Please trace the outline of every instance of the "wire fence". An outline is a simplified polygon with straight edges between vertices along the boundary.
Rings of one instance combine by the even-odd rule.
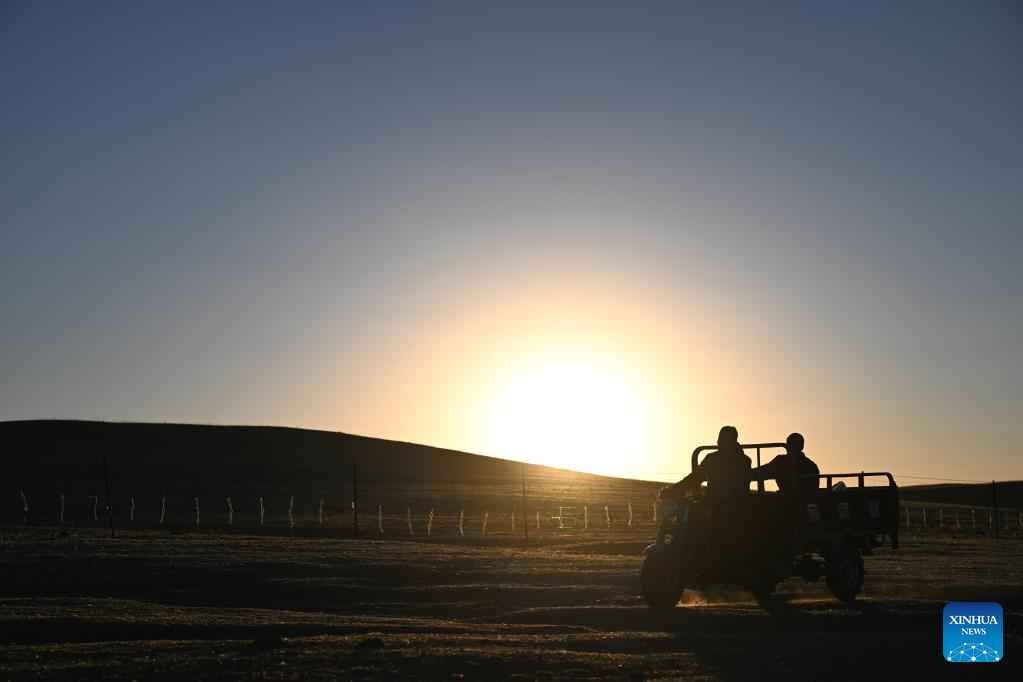
[[[205,497],[181,495],[122,495],[111,500],[110,507],[100,494],[66,496],[63,492],[32,498],[19,489],[16,508],[8,507],[3,515],[8,523],[72,528],[163,529],[174,531],[249,532],[318,534],[366,538],[514,538],[556,536],[616,531],[643,530],[649,535],[659,519],[657,501],[654,496],[640,502],[596,501],[584,503],[508,505],[507,500],[495,500],[493,505],[482,504],[460,505],[442,500],[429,507],[352,500],[288,496]]]
[[[656,494],[640,499],[571,499],[558,503],[542,500],[512,502],[507,496],[494,498],[491,503],[478,497],[469,503],[438,499],[428,503],[405,503],[389,498],[375,502],[372,495],[357,501],[349,497],[274,495],[215,496],[181,495],[123,495],[112,497],[110,506],[100,493],[66,495],[63,491],[54,494],[34,496],[20,488],[13,504],[0,511],[0,518],[9,523],[70,528],[99,528],[151,530],[317,535],[371,539],[473,539],[510,540],[529,537],[534,539],[595,536],[612,531],[651,536],[659,519]],[[1023,511],[1013,508],[950,506],[931,503],[907,504],[900,507],[900,531],[986,534],[1000,532],[1013,536],[1023,534]]]
[[[925,530],[951,532],[977,532],[982,533],[999,531],[1018,532],[1023,531],[1023,511],[1014,508],[996,509],[992,507],[982,507],[921,505],[902,507],[900,517],[900,527],[905,530]]]
[[[112,535],[119,529],[163,529],[173,532],[194,531],[256,533],[320,534],[325,536],[373,538],[539,539],[636,531],[649,538],[658,520],[658,482],[630,479],[612,479],[503,461],[495,475],[493,467],[485,474],[448,468],[443,477],[386,469],[372,462],[367,465],[352,458],[349,477],[347,467],[331,467],[332,479],[310,471],[242,469],[227,479],[215,460],[191,481],[171,470],[162,476],[144,467],[111,478],[104,454],[101,469],[84,470],[72,477],[70,468],[41,470],[34,477],[20,479],[17,497],[0,493],[0,523],[81,528],[107,526]],[[959,500],[973,506],[936,501],[904,501],[900,510],[899,529],[918,531],[992,533],[1023,531],[1023,512],[1009,505],[999,505],[997,489],[1011,493],[1006,501],[1018,501],[1018,485],[990,483],[990,507],[977,503],[976,490]]]

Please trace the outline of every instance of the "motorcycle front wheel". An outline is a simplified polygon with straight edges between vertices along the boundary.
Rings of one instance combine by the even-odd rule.
[[[655,607],[670,608],[675,606],[682,596],[683,586],[675,570],[671,559],[670,552],[666,551],[648,555],[645,559],[641,571],[641,590],[644,600],[651,606]]]

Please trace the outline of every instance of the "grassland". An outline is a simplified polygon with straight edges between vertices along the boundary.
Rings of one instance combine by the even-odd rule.
[[[687,592],[681,607],[667,611],[648,609],[637,597],[640,539],[613,532],[611,537],[581,537],[539,547],[424,540],[395,541],[132,531],[112,540],[97,530],[62,531],[48,528],[7,529],[2,536],[0,603],[0,677],[10,679],[146,679],[173,678],[344,679],[488,677],[554,679],[573,677],[740,679],[763,676],[818,680],[826,670],[845,680],[940,675],[949,671],[938,653],[940,610],[950,600],[997,600],[1006,609],[1008,659],[1002,673],[1008,674],[1014,652],[1023,652],[1023,541],[968,537],[909,537],[900,551],[868,558],[868,582],[862,600],[852,608],[836,604],[819,584],[784,582],[777,603],[764,608],[740,591]]]

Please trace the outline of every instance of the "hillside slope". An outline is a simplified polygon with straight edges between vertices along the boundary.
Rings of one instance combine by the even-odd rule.
[[[904,487],[900,489],[902,502],[923,502],[974,507],[992,507],[992,488],[990,482],[981,484],[942,484]],[[1007,481],[996,483],[998,507],[1023,508],[1023,481]]]
[[[646,508],[662,484],[597,476],[439,448],[334,432],[267,426],[232,426],[40,420],[0,422],[0,444],[6,484],[0,494],[0,513],[17,518],[21,489],[33,500],[52,500],[61,493],[76,503],[103,492],[102,452],[108,460],[111,487],[122,509],[128,496],[151,509],[163,497],[175,497],[178,509],[196,497],[252,503],[262,497],[278,509],[292,497],[305,512],[322,497],[339,507],[351,504],[353,461],[357,463],[360,498],[374,510],[376,506],[460,509],[465,504],[509,511],[521,501],[523,467],[530,499],[538,505],[570,504],[582,500],[597,507],[614,502],[624,505],[632,500]]]

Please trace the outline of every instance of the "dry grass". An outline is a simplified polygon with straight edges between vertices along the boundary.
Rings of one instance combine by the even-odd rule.
[[[832,602],[820,584],[787,581],[776,604],[766,610],[741,591],[723,589],[704,594],[687,593],[683,606],[665,612],[647,608],[637,597],[638,552],[647,538],[628,532],[567,535],[530,549],[476,537],[460,542],[440,542],[421,537],[403,542],[203,533],[125,532],[113,542],[94,529],[68,534],[54,529],[8,528],[1,539],[0,631],[5,644],[0,662],[0,677],[52,679],[69,678],[250,677],[328,679],[469,677],[580,678],[605,677],[739,679],[757,671],[776,670],[793,679],[818,679],[844,655],[839,677],[877,679],[894,675],[934,675],[947,670],[936,654],[941,607],[949,600],[997,599],[1007,611],[1008,655],[1020,650],[1019,618],[1023,612],[1023,541],[970,537],[907,537],[904,548],[868,559],[869,580],[862,603],[850,609]]]

